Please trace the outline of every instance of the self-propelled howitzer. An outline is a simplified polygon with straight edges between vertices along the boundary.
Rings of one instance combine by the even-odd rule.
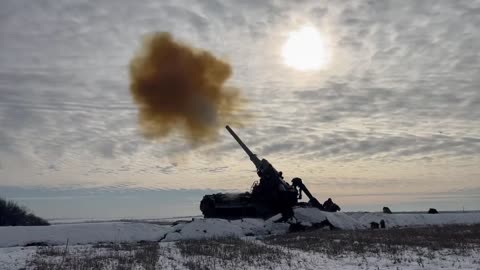
[[[292,185],[288,184],[283,178],[282,172],[277,171],[266,159],[260,159],[250,150],[230,127],[226,126],[228,131],[247,154],[257,170],[257,175],[261,178],[253,183],[251,192],[239,193],[219,193],[211,195],[205,195],[200,204],[200,208],[205,217],[230,218],[256,217],[267,218],[282,212],[283,219],[287,219],[293,215],[292,207],[298,204],[298,199],[301,198],[301,192],[304,191],[310,199],[310,205],[322,209],[322,205],[310,194],[299,178],[296,178]]]

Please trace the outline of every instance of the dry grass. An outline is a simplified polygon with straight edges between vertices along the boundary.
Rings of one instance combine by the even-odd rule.
[[[157,242],[140,242],[138,243],[106,243],[93,246],[90,248],[75,247],[77,248],[59,247],[39,247],[36,253],[28,263],[29,269],[44,270],[65,270],[108,269],[133,269],[141,265],[142,269],[151,270],[155,269],[156,264],[160,255]]]
[[[278,247],[267,246],[254,240],[244,240],[232,237],[200,240],[185,240],[177,242],[176,245],[180,250],[185,259],[184,265],[189,269],[196,270],[224,268],[231,269],[240,268],[241,265],[247,265],[259,268],[267,269],[274,266],[274,262],[278,262],[282,257],[287,259],[290,255],[282,249]]]
[[[334,259],[347,258],[364,258],[364,265],[368,264],[367,258],[375,257],[389,260],[393,265],[414,264],[423,267],[430,260],[443,260],[449,255],[468,257],[480,251],[480,225],[456,226],[380,230],[338,231],[321,230],[266,237],[263,241],[230,237],[196,240],[184,240],[164,246],[154,242],[122,243],[104,243],[91,246],[59,247],[39,247],[36,254],[28,263],[29,269],[47,270],[68,269],[74,270],[93,269],[163,269],[159,261],[171,260],[191,270],[218,269],[275,269],[279,267],[295,267],[292,262],[297,250],[322,254]],[[461,267],[461,262],[452,262],[452,266]]]
[[[301,233],[294,233],[279,237],[268,237],[265,241],[267,244],[276,245],[307,251],[312,251],[319,252],[334,256],[350,253],[363,254],[368,253],[379,254],[377,253],[394,254],[400,253],[407,249],[414,249],[419,251],[427,249],[433,251],[448,249],[453,253],[460,255],[466,254],[472,250],[480,248],[480,225],[451,225],[453,226],[414,228],[401,228],[385,230],[332,231],[319,230]]]

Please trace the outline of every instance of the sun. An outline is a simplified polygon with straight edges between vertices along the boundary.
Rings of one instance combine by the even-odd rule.
[[[282,54],[284,62],[287,66],[294,68],[301,71],[310,71],[322,69],[329,63],[329,53],[325,41],[322,36],[315,27],[307,25],[296,31],[290,33],[282,49]]]

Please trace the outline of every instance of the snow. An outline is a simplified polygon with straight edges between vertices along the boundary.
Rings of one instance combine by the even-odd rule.
[[[195,219],[190,222],[180,223],[174,226],[137,222],[112,222],[65,224],[57,224],[49,226],[32,226],[0,227],[0,247],[24,246],[30,243],[41,242],[54,245],[63,245],[68,240],[71,245],[103,242],[148,241],[175,241],[183,239],[196,239],[227,236],[235,236],[239,237],[273,235],[288,233],[289,223],[275,223],[279,216],[267,220],[249,218],[236,220],[210,219]],[[410,226],[422,226],[456,224],[469,224],[480,223],[480,212],[459,213],[421,214],[416,213],[400,214],[366,213],[332,213],[320,211],[314,208],[294,208],[296,221],[305,226],[309,226],[327,220],[336,228],[349,230],[364,229],[370,228],[370,222],[378,222],[384,220],[388,228]]]
[[[346,229],[351,230],[358,229],[362,229],[366,228],[366,226],[353,218],[349,215],[345,213],[341,212],[334,213],[321,211],[315,208],[298,208],[294,210],[295,216],[297,220],[303,223],[319,223],[327,219],[333,226],[339,229]]]
[[[480,223],[480,212],[452,213],[429,214],[409,213],[391,214],[366,212],[364,213],[351,213],[350,215],[352,218],[365,226],[370,227],[370,222],[376,222],[378,223],[382,220],[384,220],[387,228],[394,227],[421,226],[443,225],[462,224],[476,224]]]
[[[36,252],[39,247],[22,247],[30,243],[41,242],[54,245],[64,245],[68,239],[70,245],[76,245],[97,251],[90,244],[101,242],[117,242],[160,241],[159,248],[163,249],[157,263],[158,269],[186,269],[184,264],[186,259],[175,245],[176,241],[184,239],[197,239],[228,236],[235,236],[250,240],[254,236],[259,236],[256,241],[262,244],[260,236],[286,234],[289,229],[290,223],[275,223],[279,216],[266,220],[248,218],[236,220],[210,219],[198,219],[174,225],[160,225],[149,222],[114,222],[59,224],[33,227],[24,226],[10,227],[0,227],[0,269],[8,269],[28,268],[26,264]],[[324,254],[290,249],[282,247],[289,256],[279,257],[279,261],[271,261],[268,269],[364,269],[441,269],[479,269],[480,255],[477,250],[469,255],[448,254],[444,256],[441,250],[424,252],[425,256],[414,250],[406,250],[396,258],[390,258],[392,254],[344,254],[335,258]],[[295,213],[295,220],[305,226],[310,226],[327,220],[336,228],[349,230],[370,229],[370,223],[384,220],[388,228],[401,227],[480,223],[480,212],[427,214],[415,213],[390,214],[365,212],[347,213],[333,213],[323,212],[313,208],[296,208]],[[249,265],[244,262],[236,262],[245,269],[257,269],[259,265]],[[211,258],[197,258],[198,262],[215,260]],[[220,267],[216,269],[231,269]]]
[[[4,270],[11,269],[18,269],[25,266],[26,262],[36,251],[36,247],[13,247],[9,248],[0,248],[0,269]]]
[[[275,223],[271,220],[266,221],[259,219],[253,219],[250,218],[246,219],[233,220],[215,219],[201,219],[195,220],[189,223],[175,225],[171,232],[167,233],[164,241],[175,241],[185,239],[196,239],[216,237],[229,236],[243,237],[244,236],[278,234],[287,233],[290,224],[284,223]]]
[[[429,270],[444,269],[467,269],[476,270],[480,269],[480,253],[474,251],[462,255],[453,253],[446,250],[427,250],[423,253],[413,249],[402,250],[397,253],[361,254],[349,253],[333,256],[322,253],[305,251],[283,247],[275,260],[259,259],[254,266],[240,258],[227,258],[223,259],[207,256],[196,255],[190,256],[183,255],[173,242],[159,243],[159,256],[154,269],[191,269],[185,266],[185,262],[195,262],[209,266],[204,269],[216,269],[220,270],[239,269],[340,269],[348,270],[359,269],[389,269],[393,270],[400,269],[408,270],[425,269]],[[0,269],[5,270],[28,269],[35,269],[29,263],[36,251],[37,247],[0,248]],[[72,246],[70,252],[75,253],[76,248],[86,248],[93,254],[102,255],[103,250],[94,248],[86,244],[84,247],[78,246]],[[257,239],[258,244],[268,246]],[[140,266],[134,269],[146,269]]]
[[[23,246],[32,243],[42,242],[55,245],[64,245],[68,238],[69,244],[82,244],[102,242],[115,242],[130,241],[153,240],[160,240],[171,227],[147,223],[109,222],[111,223],[91,223],[69,224],[62,224],[47,226],[22,226],[0,227],[0,247]]]

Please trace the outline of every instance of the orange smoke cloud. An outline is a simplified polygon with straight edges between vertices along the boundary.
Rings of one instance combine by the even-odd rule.
[[[228,63],[217,58],[207,51],[196,49],[184,44],[175,41],[169,33],[154,33],[145,38],[142,48],[130,63],[131,93],[139,108],[139,121],[142,132],[147,138],[161,138],[167,136],[173,131],[183,132],[193,143],[214,139],[218,133],[219,129],[228,122],[240,122],[233,114],[239,107],[241,100],[238,90],[225,84],[232,74],[232,68]]]

